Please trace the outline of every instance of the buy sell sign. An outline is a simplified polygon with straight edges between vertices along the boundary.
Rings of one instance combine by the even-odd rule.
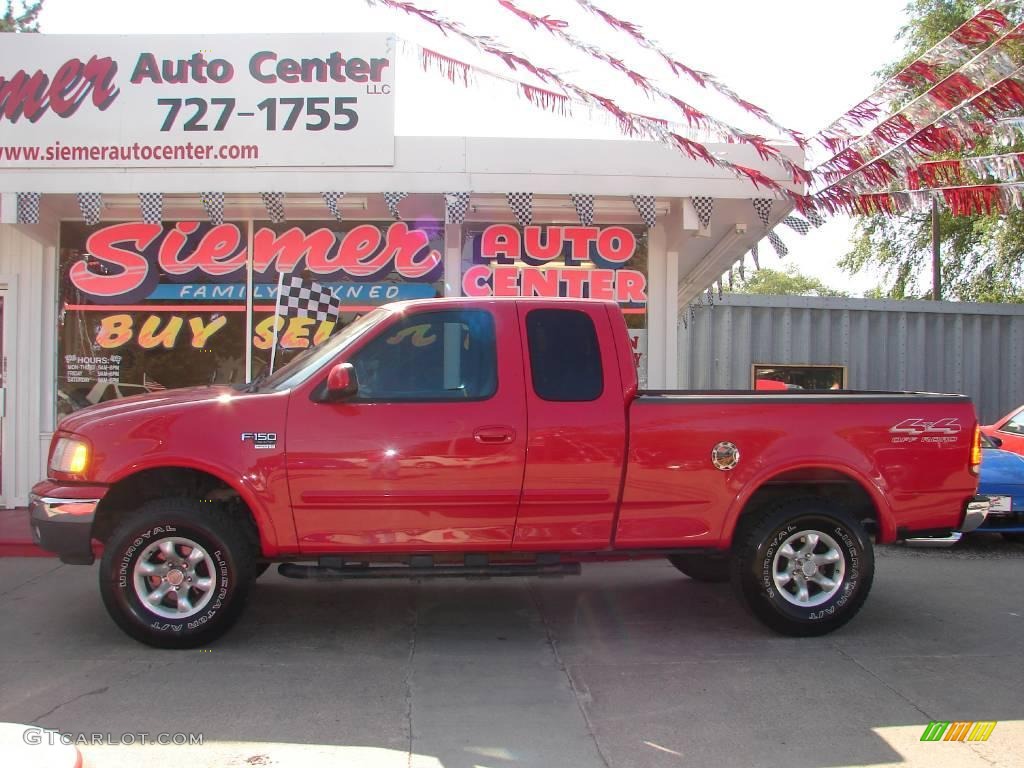
[[[0,166],[21,168],[255,166],[367,166],[394,164],[394,38],[384,34],[87,36],[4,35],[0,49]]]

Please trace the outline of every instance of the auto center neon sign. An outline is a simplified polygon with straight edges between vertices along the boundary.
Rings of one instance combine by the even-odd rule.
[[[521,229],[511,224],[497,224],[488,227],[474,239],[473,264],[465,270],[462,281],[463,293],[468,296],[509,296],[590,298],[615,301],[621,304],[646,305],[646,276],[640,271],[623,268],[636,253],[637,237],[630,229],[620,226],[601,227],[589,226],[528,226]]]

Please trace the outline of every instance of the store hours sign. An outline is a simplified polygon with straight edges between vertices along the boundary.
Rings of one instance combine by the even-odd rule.
[[[0,167],[49,167],[342,166],[392,165],[394,161],[394,37],[380,34],[295,35],[82,36],[4,35],[0,49]]]

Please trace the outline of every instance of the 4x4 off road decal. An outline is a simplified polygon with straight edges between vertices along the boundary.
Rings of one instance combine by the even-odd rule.
[[[891,427],[888,431],[893,435],[891,443],[909,443],[919,441],[925,443],[954,443],[958,441],[963,428],[958,419],[954,418],[946,418],[935,420],[930,420],[910,418],[903,421]]]

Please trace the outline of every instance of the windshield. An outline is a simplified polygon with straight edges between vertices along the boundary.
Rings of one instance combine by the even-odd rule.
[[[353,322],[318,346],[311,346],[265,379],[253,381],[252,391],[281,391],[300,385],[318,371],[321,367],[371,329],[387,318],[390,313],[388,309],[378,308]]]

